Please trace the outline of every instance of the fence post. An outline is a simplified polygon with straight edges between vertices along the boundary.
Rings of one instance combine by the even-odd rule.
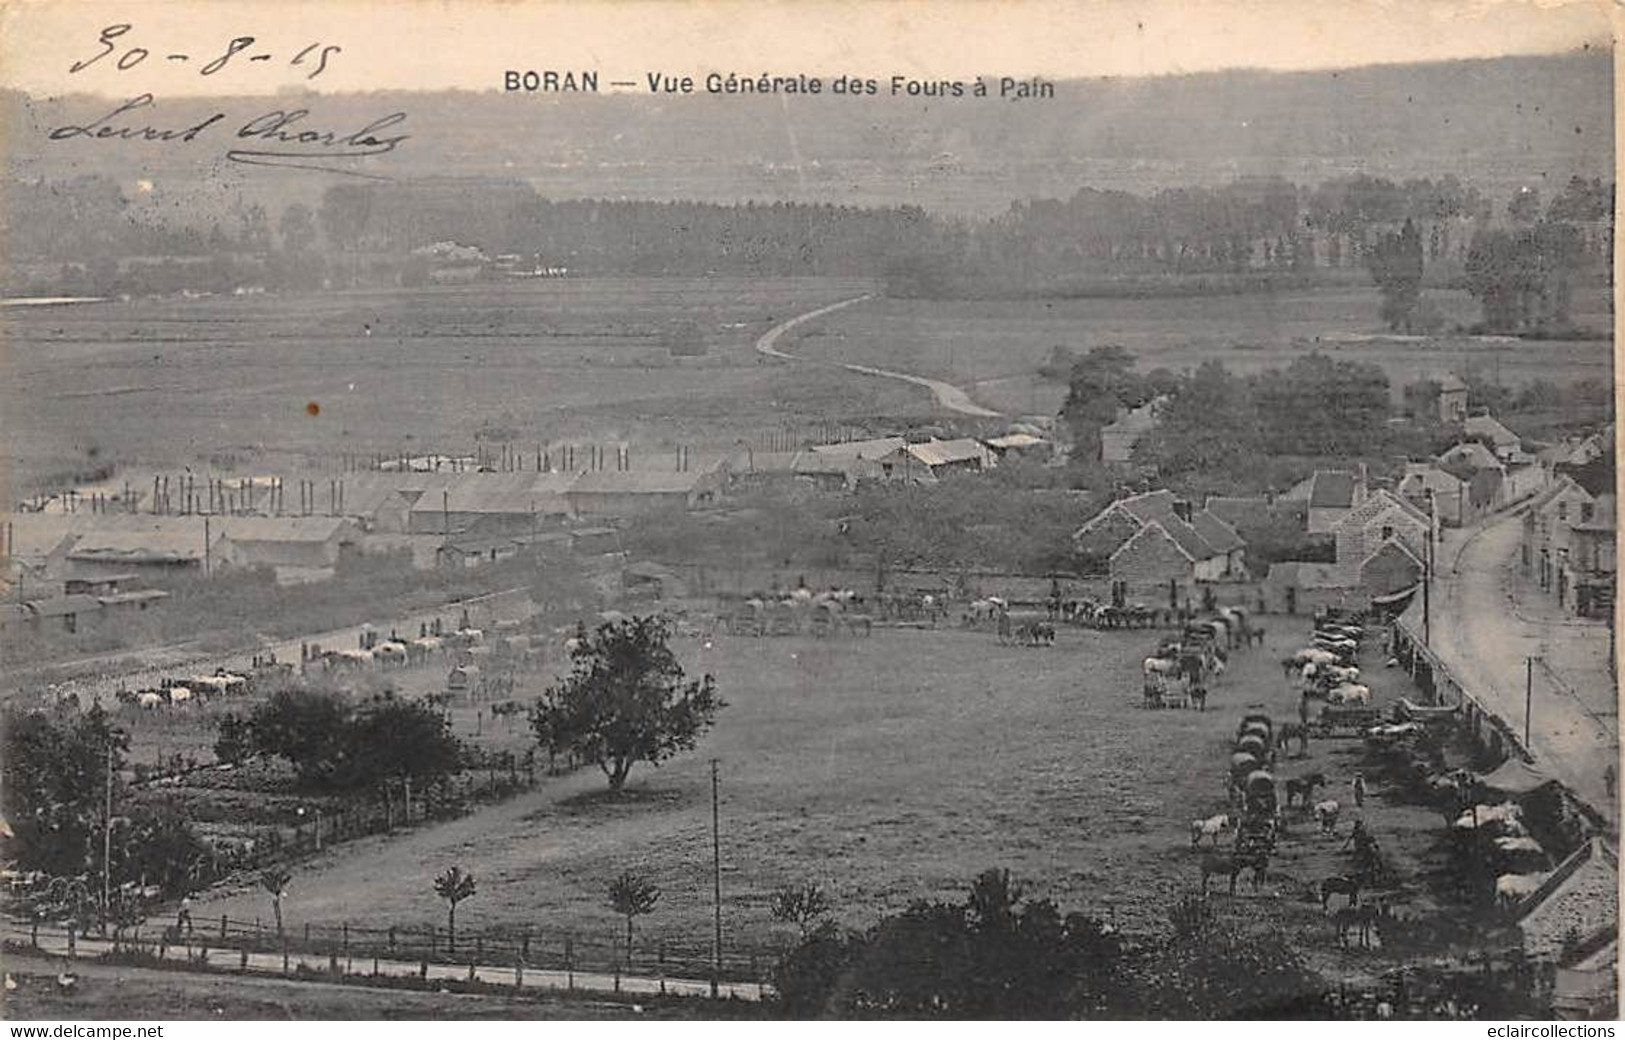
[[[239,948],[239,968],[240,972],[246,972],[248,965],[248,951],[246,947]]]
[[[476,981],[476,964],[475,960],[471,958],[468,967],[468,981],[471,983]]]
[[[565,940],[565,956],[567,976],[567,990],[574,990],[573,965],[573,940],[568,937]]]
[[[396,949],[396,930],[395,926],[391,926],[388,930],[388,947],[391,953],[394,953]]]
[[[71,923],[67,929],[68,956],[72,957],[76,956],[76,925]]]
[[[379,973],[379,959],[376,952],[373,957],[373,964],[372,973],[375,978]]]
[[[305,922],[303,929],[303,938],[304,944],[308,947],[310,943],[310,922]]]
[[[658,943],[657,948],[657,958],[659,982],[659,990],[662,996],[666,994],[665,941],[661,939]]]
[[[420,959],[420,970],[419,974],[421,979],[426,981],[427,977],[428,963],[427,957]]]
[[[621,965],[618,957],[614,963],[613,969],[614,983],[614,992],[618,994],[621,990]]]
[[[39,922],[36,917],[31,923],[30,944],[33,948],[38,948],[38,940]]]
[[[220,937],[223,942],[227,938],[228,920],[226,914],[222,913],[220,920]]]
[[[527,929],[522,935],[521,946],[521,959],[528,961],[530,954],[530,937]]]

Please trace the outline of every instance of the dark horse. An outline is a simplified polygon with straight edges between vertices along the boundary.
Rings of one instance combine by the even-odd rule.
[[[1299,745],[1297,757],[1306,757],[1309,737],[1309,731],[1307,723],[1301,722],[1282,722],[1276,737],[1276,746],[1278,750],[1284,751],[1290,741],[1296,739]]]
[[[1347,896],[1349,907],[1359,904],[1359,894],[1366,881],[1364,875],[1346,875],[1331,877],[1323,880],[1320,887],[1320,898],[1323,910],[1328,907],[1330,898],[1337,893]]]
[[[1295,799],[1301,799],[1301,803],[1306,809],[1310,804],[1316,788],[1327,784],[1327,779],[1322,773],[1316,772],[1300,777],[1290,778],[1285,781],[1287,800],[1286,804],[1290,808],[1293,804]]]
[[[1234,895],[1239,875],[1245,869],[1252,868],[1252,888],[1257,891],[1267,865],[1267,856],[1257,853],[1233,853],[1204,856],[1201,863],[1202,891],[1206,894],[1208,881],[1211,876],[1227,877],[1229,894]]]

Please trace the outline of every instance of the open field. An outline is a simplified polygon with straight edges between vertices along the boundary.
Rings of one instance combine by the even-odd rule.
[[[1215,359],[1240,372],[1285,365],[1294,357],[1319,348],[1341,359],[1378,363],[1388,372],[1396,396],[1405,382],[1469,368],[1514,386],[1539,377],[1564,383],[1581,378],[1612,379],[1612,341],[1533,341],[1453,336],[1398,338],[1384,336],[1374,287],[1338,288],[1292,292],[1163,298],[936,301],[875,298],[798,329],[781,347],[803,357],[877,365],[937,378],[968,389],[977,402],[1010,413],[1054,414],[1064,397],[1066,387],[1038,380],[1034,372],[1056,345],[1080,352],[1099,345],[1121,345],[1138,356],[1141,369],[1162,366],[1178,371]],[[1423,295],[1451,324],[1478,321],[1478,307],[1465,292],[1429,289]],[[1576,321],[1601,332],[1613,328],[1606,289],[1576,292]]]
[[[750,346],[772,323],[869,289],[865,283],[817,279],[673,279],[557,279],[383,292],[140,300],[7,309],[0,348],[7,454],[19,483],[96,461],[168,466],[218,456],[289,453],[336,461],[340,455],[471,448],[476,432],[524,445],[559,440],[730,447],[735,439],[778,427],[781,421],[930,409],[929,399],[910,390],[826,367],[764,363]],[[710,348],[705,357],[672,357],[665,336],[690,324]]]
[[[1301,642],[1308,622],[1269,617],[1270,646],[1239,653],[1205,713],[1141,709],[1139,663],[1156,635],[1065,630],[1056,649],[1001,647],[988,632],[883,630],[867,641],[742,637],[680,647],[688,668],[714,671],[729,705],[697,751],[657,770],[639,766],[623,798],[611,799],[597,770],[588,769],[459,820],[394,836],[362,839],[299,867],[286,907],[290,926],[348,920],[373,926],[444,923],[429,880],[454,862],[480,877],[480,893],[458,909],[459,928],[615,934],[616,919],[602,903],[605,881],[628,868],[650,875],[664,893],[656,913],[640,922],[640,936],[697,939],[707,935],[711,910],[709,757],[721,759],[724,927],[731,940],[755,949],[786,936],[767,914],[769,896],[780,885],[818,880],[834,894],[842,921],[860,926],[917,898],[959,898],[968,879],[989,866],[1008,866],[1037,894],[1147,932],[1162,927],[1167,909],[1199,883],[1188,823],[1226,809],[1222,777],[1236,723],[1248,704],[1263,703],[1280,720],[1295,710],[1277,660]],[[1337,956],[1330,926],[1304,894],[1311,883],[1348,869],[1347,856],[1300,819],[1293,824],[1261,895],[1243,889],[1229,909],[1254,924],[1269,919],[1326,959]],[[1428,809],[1384,803],[1379,790],[1363,812],[1402,878],[1431,870],[1442,820]],[[1284,763],[1281,775],[1324,770],[1345,804],[1359,743],[1314,743],[1309,761]],[[198,916],[251,920],[269,913],[262,892],[224,887],[195,901]],[[1405,692],[1403,675],[1383,669],[1379,647],[1363,660],[1379,703]]]

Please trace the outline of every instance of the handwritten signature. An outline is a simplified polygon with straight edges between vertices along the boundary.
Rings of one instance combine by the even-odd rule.
[[[411,136],[403,133],[386,133],[408,119],[404,111],[383,115],[350,132],[312,127],[311,110],[303,108],[271,110],[246,121],[234,132],[233,139],[246,144],[227,149],[225,159],[246,165],[267,166],[328,172],[384,181],[387,177],[337,164],[344,160],[355,160],[391,153]],[[155,106],[153,94],[145,93],[128,100],[101,117],[79,124],[68,124],[52,129],[47,136],[54,142],[78,139],[192,143],[229,118],[225,112],[217,112],[188,126],[161,128],[137,113]]]

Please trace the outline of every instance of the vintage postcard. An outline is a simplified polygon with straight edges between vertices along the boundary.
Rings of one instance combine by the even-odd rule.
[[[1435,1020],[1605,1019],[1618,1015],[1614,5],[1579,0],[902,2],[12,1],[0,7],[0,908],[5,1018],[128,1024],[259,1019],[1114,1019]]]

